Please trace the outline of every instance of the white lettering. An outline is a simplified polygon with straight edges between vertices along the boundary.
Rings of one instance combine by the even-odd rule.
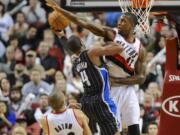
[[[83,62],[79,63],[76,67],[77,71],[80,72],[82,70],[87,68],[87,62]]]
[[[169,75],[169,82],[176,81],[180,81],[180,76],[174,75]]]
[[[180,108],[179,103],[180,99],[180,95],[175,95],[177,96],[173,96],[168,98],[163,101],[162,106],[162,110],[167,114],[173,117],[180,118],[180,114],[179,110]]]
[[[169,112],[179,112],[178,107],[177,109],[178,100],[174,100],[176,101],[169,101]]]

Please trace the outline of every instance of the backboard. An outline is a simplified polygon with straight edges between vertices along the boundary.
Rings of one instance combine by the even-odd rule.
[[[88,11],[120,11],[120,9],[119,5],[118,0],[62,0],[61,7],[62,7],[68,10],[73,11],[83,11],[81,12]],[[151,11],[180,11],[180,0],[155,0],[152,7]]]

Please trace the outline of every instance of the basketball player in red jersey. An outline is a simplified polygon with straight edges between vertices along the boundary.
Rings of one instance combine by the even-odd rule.
[[[88,121],[89,121],[87,117],[82,111],[75,109],[67,109],[65,105],[65,98],[63,93],[59,91],[55,90],[49,95],[49,103],[53,110],[52,112],[48,114],[41,120],[41,124],[46,135],[60,135],[58,134],[65,135],[92,135],[90,129],[88,125]]]
[[[107,62],[109,69],[110,75],[112,79],[112,87],[111,94],[115,101],[120,112],[119,113],[119,118],[124,124],[128,125],[128,129],[129,135],[140,135],[139,126],[139,120],[140,116],[138,100],[135,94],[134,88],[134,84],[142,84],[145,79],[144,70],[145,50],[141,44],[141,42],[135,37],[134,33],[134,29],[137,23],[137,19],[135,15],[131,13],[125,13],[121,18],[118,23],[117,29],[113,29],[105,26],[97,25],[92,22],[89,22],[77,16],[72,13],[65,10],[61,8],[55,3],[51,0],[47,0],[47,5],[51,7],[55,10],[61,13],[65,16],[71,21],[79,25],[84,28],[86,28],[98,36],[104,37],[106,41],[113,41],[120,44],[124,49],[122,53],[118,55],[115,55],[106,57],[108,62]]]

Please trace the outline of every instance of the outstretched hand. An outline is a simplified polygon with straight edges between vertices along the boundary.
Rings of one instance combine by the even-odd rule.
[[[58,10],[61,8],[59,6],[55,1],[51,0],[44,0],[46,1],[46,5],[57,11]]]

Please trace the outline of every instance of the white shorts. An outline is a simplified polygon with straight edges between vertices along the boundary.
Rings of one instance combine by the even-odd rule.
[[[138,100],[136,95],[134,86],[123,86],[119,87],[111,87],[111,92],[110,92],[112,100],[113,99],[117,106],[117,111],[118,119],[121,123],[121,127],[120,130],[122,130],[122,126],[124,125],[128,126],[136,124],[139,124],[140,118],[140,109]]]

